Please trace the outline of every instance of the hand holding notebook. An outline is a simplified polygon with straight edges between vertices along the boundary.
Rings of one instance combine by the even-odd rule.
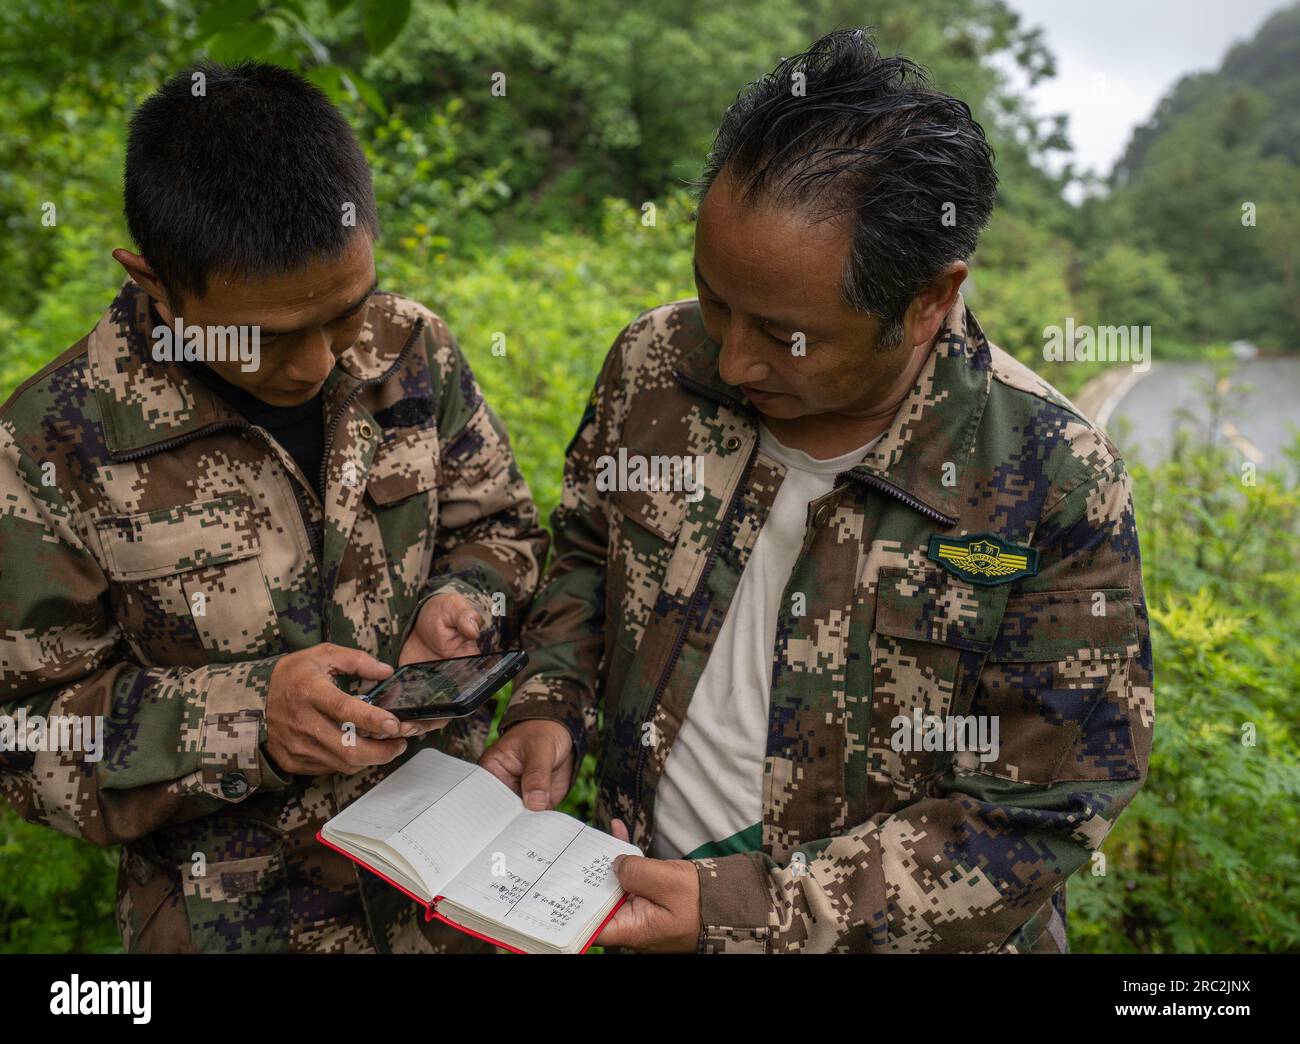
[[[485,769],[427,748],[325,824],[317,838],[426,905],[426,918],[439,920],[513,951],[541,953],[573,953],[585,950],[625,897],[611,866],[619,854],[640,855],[639,849],[559,812],[529,812],[518,796]]]

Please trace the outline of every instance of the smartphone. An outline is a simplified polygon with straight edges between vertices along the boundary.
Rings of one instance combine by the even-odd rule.
[[[506,684],[528,661],[527,653],[520,649],[408,664],[397,668],[394,674],[360,697],[373,705],[388,711],[401,720],[415,720],[459,717],[473,713]]]

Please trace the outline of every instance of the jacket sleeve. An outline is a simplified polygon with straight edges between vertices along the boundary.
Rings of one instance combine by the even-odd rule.
[[[628,341],[626,328],[608,355],[566,453],[561,500],[551,517],[555,553],[523,629],[522,642],[531,659],[515,683],[512,698],[500,724],[501,733],[524,719],[550,719],[565,725],[573,739],[578,763],[595,740],[600,675],[605,643],[605,578],[607,563],[609,524],[607,496],[596,488],[597,459],[616,443],[626,405],[624,354]]]
[[[75,528],[74,513],[56,487],[43,482],[40,468],[17,444],[8,423],[0,424],[0,790],[26,819],[105,846],[137,838],[166,823],[187,820],[242,801],[259,790],[285,787],[261,752],[266,694],[275,658],[194,668],[144,668],[132,662],[109,605],[107,579]]]
[[[478,609],[485,628],[479,643],[484,650],[514,643],[517,616],[526,609],[536,589],[549,544],[527,484],[514,457],[504,425],[487,404],[460,347],[439,320],[434,322],[430,364],[441,378],[438,418],[441,446],[438,494],[439,508],[433,560],[420,604],[434,595],[449,590],[462,594]],[[408,634],[419,610],[408,623]]]
[[[1000,721],[1000,749],[988,765],[958,754],[927,796],[890,815],[877,816],[836,836],[803,845],[784,866],[757,852],[697,862],[701,888],[701,950],[789,952],[863,951],[991,952],[1003,947],[1099,845],[1145,779],[1154,722],[1151,651],[1128,477],[1116,458],[1101,473],[1073,488],[1045,512],[1034,541],[1039,553],[1039,573],[1012,589],[998,635],[982,668],[969,713]]]

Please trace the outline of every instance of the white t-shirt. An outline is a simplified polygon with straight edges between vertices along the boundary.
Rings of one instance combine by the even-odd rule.
[[[689,705],[688,715],[671,748],[655,796],[655,834],[650,853],[655,858],[697,858],[755,850],[761,843],[763,770],[768,736],[770,689],[780,602],[805,539],[808,503],[832,491],[835,476],[859,463],[877,439],[838,457],[822,460],[782,444],[760,424],[760,444],[764,452],[786,466],[786,473],[741,577],[728,612]]]

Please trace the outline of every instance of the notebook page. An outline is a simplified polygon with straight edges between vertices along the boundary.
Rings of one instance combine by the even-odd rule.
[[[462,778],[406,823],[386,839],[388,846],[418,868],[431,897],[437,897],[446,885],[521,809],[520,798],[487,771],[445,755],[439,755],[458,765],[465,765],[469,770]]]
[[[327,825],[332,832],[350,833],[384,842],[433,803],[437,801],[475,770],[475,766],[432,749],[423,749],[404,765],[330,819]]]
[[[427,748],[327,822],[327,833],[357,835],[386,845],[405,858],[432,892],[453,874],[487,837],[520,810],[520,800],[493,776],[473,764]],[[448,836],[453,838],[451,846],[436,841],[438,822],[427,817],[430,811],[446,799],[453,806],[464,800],[470,803],[469,815],[444,807],[442,817],[453,821]],[[468,848],[467,823],[477,821],[478,842]],[[476,816],[472,807],[480,791],[487,791],[486,805]]]
[[[559,947],[569,946],[595,927],[588,922],[619,895],[620,888],[610,866],[618,854],[641,855],[640,850],[562,813],[522,811],[507,828],[480,851],[443,891],[448,899],[492,921]]]

